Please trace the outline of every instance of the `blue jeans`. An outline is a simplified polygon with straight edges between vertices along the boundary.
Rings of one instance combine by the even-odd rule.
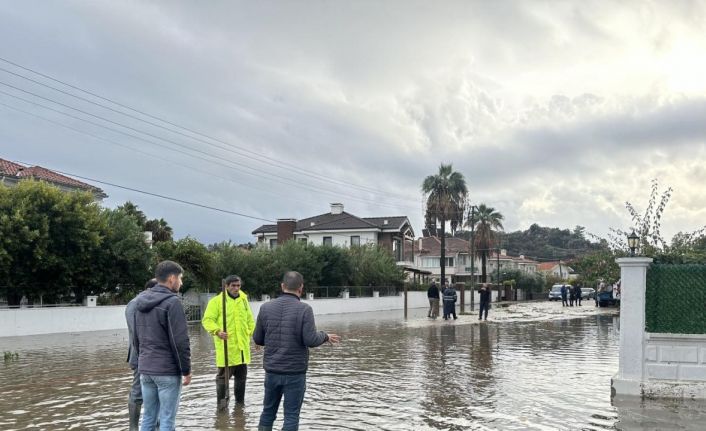
[[[143,418],[141,426],[141,431],[151,431],[154,429],[156,420],[159,419],[160,427],[160,431],[173,431],[175,428],[175,420],[178,408],[182,382],[181,376],[152,376],[143,374],[141,377],[141,383],[143,402]]]
[[[267,428],[271,428],[275,420],[281,399],[284,395],[284,416],[283,431],[298,431],[300,412],[306,389],[306,374],[286,375],[266,372],[264,384],[265,389],[262,414],[260,415],[259,427]]]

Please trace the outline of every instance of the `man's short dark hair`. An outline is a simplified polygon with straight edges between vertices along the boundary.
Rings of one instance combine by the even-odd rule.
[[[178,276],[184,272],[183,268],[177,263],[169,260],[166,260],[161,262],[156,266],[155,271],[155,277],[157,281],[161,283],[166,282],[168,278],[172,275]]]
[[[230,276],[226,277],[225,282],[226,286],[229,285],[234,282],[241,282],[242,285],[242,279],[237,275],[228,275]]]
[[[149,289],[153,287],[158,284],[158,281],[154,278],[153,278],[146,282],[144,289]]]
[[[286,291],[295,291],[300,288],[303,284],[304,280],[302,275],[298,272],[294,271],[289,271],[284,274],[282,282]]]

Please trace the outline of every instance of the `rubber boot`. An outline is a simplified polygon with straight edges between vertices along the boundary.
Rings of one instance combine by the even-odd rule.
[[[246,381],[243,377],[235,381],[234,388],[234,392],[235,400],[237,404],[244,404],[244,399],[246,387]]]
[[[266,427],[261,425],[259,426],[258,427],[258,431],[271,431],[274,429],[270,426],[271,427]]]
[[[224,379],[216,380],[217,394],[217,406],[219,411],[227,409],[228,405],[227,390]]]
[[[129,418],[129,431],[139,431],[139,423],[141,411],[142,403],[136,403],[128,402]]]

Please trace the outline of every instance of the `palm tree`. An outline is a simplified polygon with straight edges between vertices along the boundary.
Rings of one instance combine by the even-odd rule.
[[[440,261],[441,279],[442,286],[445,281],[445,231],[447,222],[449,221],[452,233],[463,223],[463,210],[467,193],[467,186],[463,175],[453,170],[451,164],[445,165],[441,163],[438,174],[429,176],[424,179],[422,186],[423,193],[427,195],[425,221],[427,229],[439,227],[438,235],[440,239],[441,251]]]
[[[484,204],[480,204],[477,208],[477,213],[473,221],[475,232],[475,248],[481,252],[481,258],[482,282],[487,282],[487,272],[486,267],[490,249],[496,244],[497,236],[498,231],[503,230],[502,220],[504,219],[503,215],[491,207],[489,207]],[[470,228],[470,219],[466,224]]]
[[[152,236],[154,243],[166,241],[171,241],[172,239],[173,230],[163,218],[146,221],[145,226],[144,225],[145,230],[152,231]]]

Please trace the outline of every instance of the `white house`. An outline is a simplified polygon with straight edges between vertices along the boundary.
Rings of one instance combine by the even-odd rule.
[[[274,248],[285,241],[294,240],[316,245],[324,245],[346,247],[370,244],[378,245],[390,252],[400,266],[404,266],[410,269],[413,265],[413,244],[415,235],[407,216],[372,217],[359,217],[344,211],[344,205],[340,203],[332,203],[330,212],[300,220],[292,219],[278,219],[276,224],[261,225],[251,233],[256,236],[259,245],[270,248]]]

